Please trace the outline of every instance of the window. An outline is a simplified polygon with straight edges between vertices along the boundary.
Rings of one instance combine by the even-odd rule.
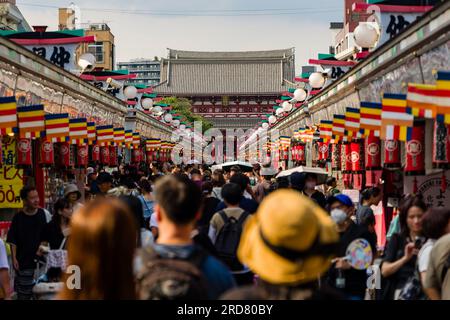
[[[94,55],[97,63],[104,63],[104,46],[103,42],[96,42],[93,44],[89,44],[88,47],[88,52]]]

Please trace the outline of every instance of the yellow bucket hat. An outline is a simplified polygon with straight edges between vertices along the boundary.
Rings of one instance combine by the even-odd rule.
[[[272,284],[280,284],[293,285],[305,283],[315,280],[330,268],[336,244],[339,239],[335,224],[325,211],[308,198],[293,190],[284,189],[273,193],[264,199],[255,215],[246,222],[238,250],[238,258],[262,279]]]

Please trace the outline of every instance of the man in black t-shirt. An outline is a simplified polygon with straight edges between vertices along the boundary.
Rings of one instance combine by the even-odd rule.
[[[355,212],[354,206],[352,200],[346,195],[340,194],[330,198],[329,202],[332,219],[336,222],[340,238],[337,251],[337,257],[329,271],[328,276],[328,284],[333,287],[339,290],[346,295],[348,299],[355,300],[364,300],[367,287],[367,270],[359,270],[355,269],[349,264],[345,258],[347,249],[352,242],[358,239],[364,239],[368,241],[371,247],[374,257],[377,249],[376,244],[376,235],[370,233],[367,227],[362,225],[357,225],[351,218]]]
[[[36,268],[36,260],[37,254],[41,240],[41,235],[47,223],[45,211],[39,207],[39,196],[37,190],[31,187],[26,187],[21,190],[20,195],[24,204],[24,208],[13,217],[12,223],[7,236],[7,242],[11,244],[11,249],[13,265],[16,273],[14,286],[19,300],[28,300],[32,298],[32,290],[34,283],[34,272]]]

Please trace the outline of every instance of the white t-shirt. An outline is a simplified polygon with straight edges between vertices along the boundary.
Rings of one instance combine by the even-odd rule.
[[[154,214],[152,214],[150,218],[150,228],[154,227],[157,228],[158,228],[158,223],[156,219],[156,215]]]
[[[436,240],[432,239],[428,239],[424,245],[422,247],[418,254],[418,266],[419,272],[426,272],[428,268],[430,258],[430,254]]]
[[[9,266],[7,254],[5,245],[2,239],[0,239],[0,271],[1,269],[5,269],[9,270]]]

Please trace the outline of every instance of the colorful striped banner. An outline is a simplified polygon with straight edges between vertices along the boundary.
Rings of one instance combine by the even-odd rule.
[[[78,118],[76,119],[70,119],[69,121],[70,135],[71,144],[82,145],[88,142],[89,142],[89,138],[88,123],[86,118]],[[94,130],[95,128],[95,123],[94,125]]]
[[[101,146],[106,146],[111,145],[111,144],[114,140],[113,127],[112,125],[109,125],[105,126],[98,126],[96,127],[97,141],[100,145]]]
[[[361,132],[364,136],[368,136],[372,133],[374,136],[379,137],[380,135],[381,127],[382,103],[364,102],[360,102],[360,126]]]
[[[340,140],[340,138],[345,136],[345,115],[334,115],[333,118],[333,123],[332,134],[335,141],[336,142]]]
[[[15,97],[0,97],[0,135],[7,135],[13,133],[17,126],[17,105]]]
[[[88,122],[87,124],[87,128],[88,138],[87,136],[88,143],[89,145],[93,145],[97,138],[96,131],[96,127],[95,122]]]
[[[407,107],[407,96],[402,94],[384,94],[382,101],[382,117],[381,138],[384,140],[397,140],[406,142],[411,132],[411,128],[413,127],[414,119],[411,108]]]
[[[437,109],[435,103],[436,85],[420,84],[414,84],[410,83],[408,85],[407,102],[408,106],[412,108],[412,114],[417,118],[421,118],[434,119],[437,113]]]
[[[133,140],[133,132],[132,130],[128,130],[126,131],[125,132],[125,144],[126,148],[130,149],[132,148]]]
[[[354,137],[358,137],[360,128],[360,110],[356,108],[347,107],[346,109],[345,116],[345,128],[347,136],[351,138]]]
[[[320,133],[320,138],[325,142],[327,142],[331,140],[333,135],[332,131],[333,127],[333,121],[327,120],[321,120],[320,123],[319,127]]]
[[[138,132],[133,132],[133,139],[132,144],[134,149],[139,148],[140,142],[141,144],[141,140],[140,133]]]
[[[63,114],[51,114],[45,115],[46,139],[46,140],[50,141],[54,143],[67,141],[69,134],[69,116],[67,112]]]
[[[18,124],[20,136],[20,138],[38,138],[45,135],[45,114],[43,105],[35,105],[31,106],[17,107]]]
[[[114,128],[114,144],[117,146],[123,146],[125,143],[125,130],[122,126],[121,128]]]
[[[437,121],[447,123],[445,124],[450,124],[450,71],[438,71],[437,76],[435,96],[434,99],[437,111]]]

